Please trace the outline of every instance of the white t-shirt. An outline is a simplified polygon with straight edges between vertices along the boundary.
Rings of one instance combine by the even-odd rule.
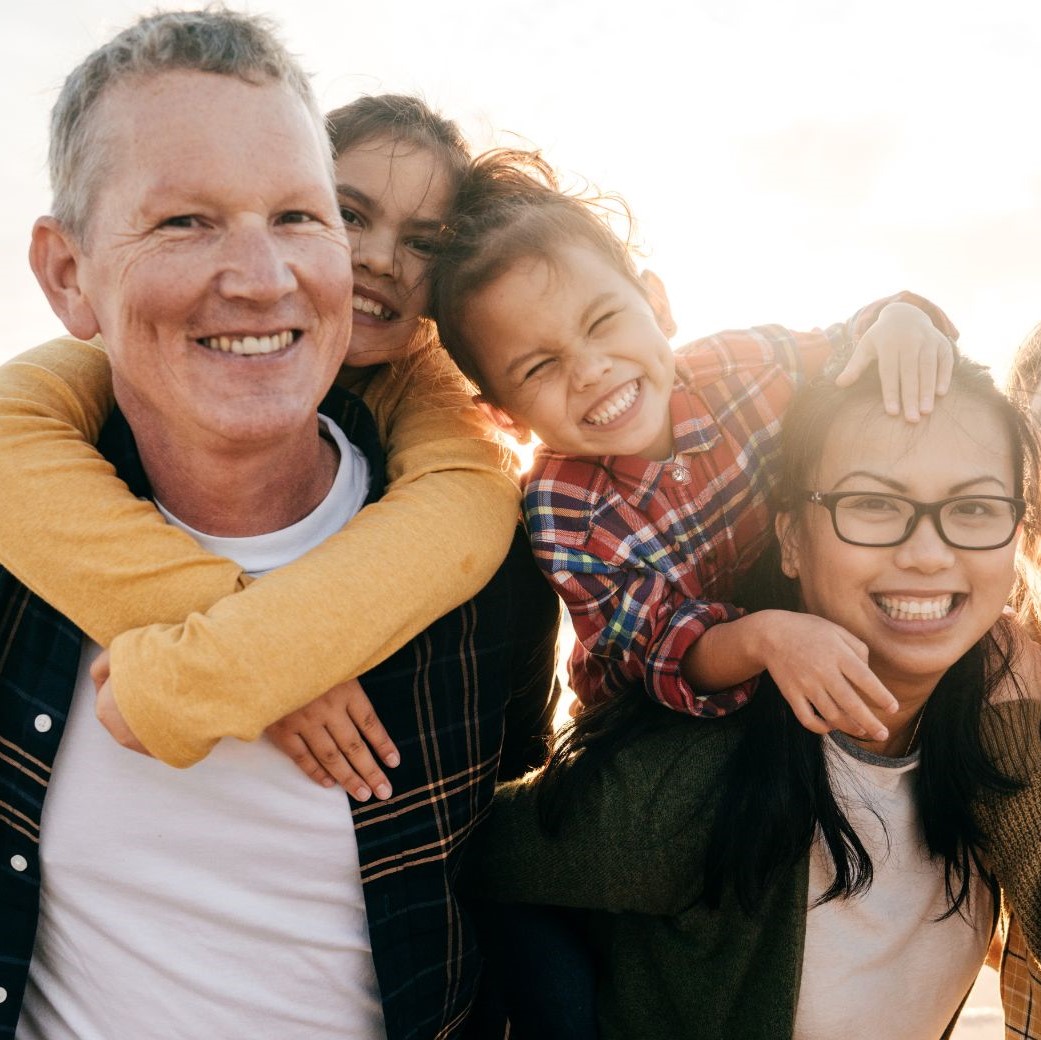
[[[875,756],[835,733],[824,745],[832,789],[871,857],[875,878],[866,893],[848,900],[839,898],[814,908],[813,902],[830,886],[835,872],[819,834],[810,856],[809,904],[802,975],[793,1040],[833,1040],[837,1037],[885,1038],[889,1040],[933,1040],[942,1035],[982,966],[993,925],[993,903],[986,885],[976,876],[971,883],[970,909],[938,921],[947,908],[942,861],[929,859],[912,793],[919,754],[894,760]]]
[[[188,1038],[287,1038],[372,1040],[386,1036],[371,952],[355,836],[345,792],[316,786],[265,738],[249,744],[226,738],[199,764],[182,772],[118,746],[96,720],[89,666],[100,648],[87,643],[82,654],[76,692],[43,813],[41,913],[18,1040],[184,1040]],[[287,529],[247,539],[197,537],[207,549],[232,557],[252,574],[285,564],[324,540],[353,516],[367,496],[368,464],[336,426],[326,423],[342,457],[331,492],[312,514]]]

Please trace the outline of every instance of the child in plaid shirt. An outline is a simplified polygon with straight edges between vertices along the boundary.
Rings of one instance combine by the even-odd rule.
[[[817,733],[840,727],[855,736],[886,737],[865,700],[892,711],[896,702],[868,667],[866,646],[842,628],[819,617],[771,610],[747,616],[730,603],[736,581],[766,544],[782,416],[797,384],[838,362],[840,383],[851,383],[876,360],[888,409],[915,422],[947,388],[956,331],[936,308],[906,292],[866,306],[845,323],[803,334],[772,326],[714,335],[673,352],[666,337],[674,331],[661,283],[647,273],[638,277],[626,246],[585,200],[559,192],[551,170],[536,154],[502,150],[477,160],[457,200],[455,218],[433,275],[433,305],[443,343],[480,392],[476,400],[494,422],[522,441],[534,432],[540,441],[522,503],[536,559],[570,611],[578,639],[570,664],[572,686],[583,704],[608,698],[637,683],[668,707],[702,716],[721,716],[746,703],[757,674],[768,668],[803,725]]]

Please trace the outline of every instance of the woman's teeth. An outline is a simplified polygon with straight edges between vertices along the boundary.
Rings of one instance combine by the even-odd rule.
[[[352,299],[352,305],[354,310],[369,314],[382,320],[390,321],[394,315],[393,311],[382,304],[365,296],[354,295]]]
[[[876,603],[885,614],[895,620],[938,620],[947,616],[951,611],[954,601],[954,594],[949,594],[944,596],[928,599],[893,598],[882,596],[874,597]]]
[[[634,380],[621,388],[615,396],[586,415],[583,421],[595,425],[605,424],[615,419],[632,407],[639,394],[639,380]]]
[[[232,337],[224,336],[204,338],[198,341],[210,349],[241,355],[257,355],[273,353],[286,348],[293,342],[294,334],[290,329],[282,332],[269,335],[259,336]]]

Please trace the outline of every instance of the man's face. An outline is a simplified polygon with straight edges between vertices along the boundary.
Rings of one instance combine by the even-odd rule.
[[[98,117],[108,159],[82,248],[76,249],[76,282],[109,350],[117,399],[137,434],[184,451],[200,445],[219,450],[256,447],[314,423],[314,411],[341,363],[350,335],[352,277],[349,247],[338,209],[323,139],[300,99],[278,85],[255,86],[230,76],[176,71],[118,86],[102,101]]]

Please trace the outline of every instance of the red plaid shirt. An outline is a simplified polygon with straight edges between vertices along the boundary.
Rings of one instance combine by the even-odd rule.
[[[569,608],[578,639],[570,663],[571,685],[584,704],[605,699],[642,682],[650,696],[674,709],[701,716],[722,716],[747,702],[755,679],[721,692],[694,691],[679,672],[684,651],[710,626],[742,615],[730,602],[736,577],[747,570],[766,544],[770,520],[768,500],[778,474],[780,421],[798,383],[819,372],[831,355],[845,351],[871,326],[884,306],[898,300],[918,304],[944,333],[954,338],[957,332],[938,308],[905,292],[870,304],[846,323],[802,334],[775,325],[721,333],[692,343],[677,352],[677,379],[670,406],[674,437],[674,456],[660,462],[633,456],[569,457],[540,448],[526,482],[523,507],[537,561]]]

